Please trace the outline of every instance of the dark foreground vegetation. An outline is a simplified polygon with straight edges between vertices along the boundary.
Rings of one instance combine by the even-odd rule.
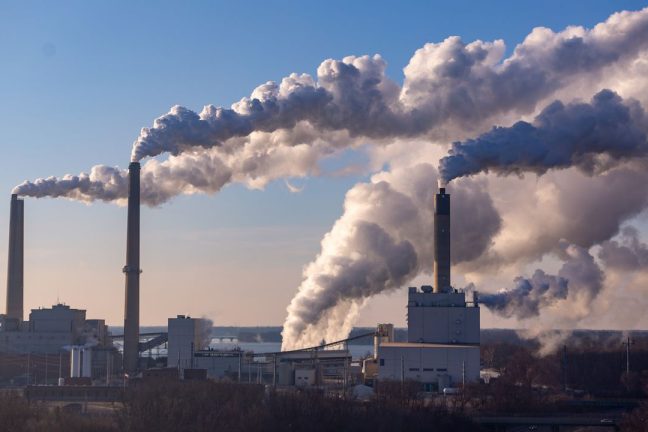
[[[484,430],[470,420],[474,416],[514,416],[578,415],[595,412],[606,418],[608,408],[592,411],[599,401],[621,402],[614,418],[622,417],[619,430],[629,432],[648,432],[648,338],[635,338],[631,348],[630,369],[628,374],[626,352],[619,338],[591,339],[572,340],[556,353],[546,356],[537,356],[538,345],[531,343],[486,342],[481,347],[483,368],[499,372],[499,377],[486,384],[470,384],[460,394],[445,398],[422,395],[420,384],[415,382],[379,382],[376,386],[374,399],[367,403],[324,394],[315,390],[301,391],[274,391],[258,385],[205,381],[142,382],[127,389],[123,402],[81,410],[82,405],[30,403],[17,392],[0,393],[0,432],[65,431],[109,432],[224,431],[309,431],[418,431],[455,432]]]
[[[65,432],[88,431],[129,431],[136,432],[217,431],[240,432],[269,431],[423,431],[456,432],[481,430],[467,418],[457,413],[451,413],[444,409],[427,407],[423,402],[410,398],[379,396],[372,402],[364,403],[327,396],[314,391],[292,392],[269,392],[259,385],[245,385],[204,381],[142,384],[130,389],[123,404],[116,408],[111,415],[92,415],[68,413],[61,409],[38,404],[29,405],[26,400],[16,394],[0,395],[0,431],[24,432],[39,431]]]

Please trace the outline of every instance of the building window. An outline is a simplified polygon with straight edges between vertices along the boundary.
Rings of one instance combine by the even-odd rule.
[[[409,368],[409,371],[418,372],[419,370],[419,368]]]
[[[380,361],[380,366],[384,366],[385,364],[385,360],[381,358]]]
[[[447,368],[437,368],[436,370],[439,372],[447,372]]]
[[[423,368],[423,371],[430,372],[432,372],[436,369],[432,368]]]

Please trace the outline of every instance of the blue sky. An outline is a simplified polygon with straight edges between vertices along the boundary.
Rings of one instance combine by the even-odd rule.
[[[441,2],[332,1],[324,2],[257,2],[79,1],[55,2],[1,1],[0,6],[0,147],[3,154],[0,185],[7,199],[0,199],[0,227],[7,227],[10,188],[26,179],[85,171],[95,164],[127,166],[132,142],[142,127],[177,103],[198,110],[205,104],[230,105],[267,80],[277,80],[294,71],[314,74],[318,64],[327,58],[379,53],[387,60],[389,76],[400,82],[403,68],[416,49],[456,34],[468,41],[504,39],[510,51],[536,25],[560,30],[571,23],[590,27],[620,9],[638,9],[646,5],[645,1]],[[217,324],[280,324],[285,316],[285,307],[301,280],[301,269],[318,252],[320,239],[340,214],[344,194],[360,177],[309,179],[302,194],[290,194],[282,182],[273,183],[264,191],[250,191],[234,184],[215,197],[181,197],[162,207],[143,212],[143,324],[158,324],[176,313],[211,316]],[[89,314],[119,325],[122,317],[125,211],[107,204],[86,205],[62,200],[29,200],[27,204],[26,309],[48,305],[59,299],[76,307],[87,307]],[[373,324],[391,309],[389,320],[404,324],[403,301],[397,294],[370,307],[360,324]],[[6,262],[6,229],[0,229],[0,261]],[[0,278],[6,267],[0,264]]]

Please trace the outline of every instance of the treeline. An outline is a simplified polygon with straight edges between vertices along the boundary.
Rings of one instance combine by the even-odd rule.
[[[129,394],[119,421],[120,430],[137,432],[152,431],[251,431],[306,431],[310,432],[339,431],[429,431],[431,425],[435,425],[435,431],[442,432],[481,431],[466,417],[440,409],[426,407],[424,403],[408,397],[401,398],[397,395],[378,397],[372,402],[364,403],[328,396],[316,391],[265,391],[264,386],[209,382],[177,382],[173,383],[153,383],[133,389]]]
[[[400,385],[390,389],[386,385],[373,401],[364,403],[325,395],[317,391],[267,391],[264,386],[206,381],[144,382],[128,389],[124,403],[110,416],[90,416],[68,413],[60,408],[49,408],[41,404],[29,404],[19,394],[0,396],[0,431],[25,432],[39,431],[66,432],[86,431],[91,432],[117,431],[136,432],[226,431],[231,432],[279,431],[283,432],[368,431],[429,431],[433,424],[436,432],[468,432],[483,430],[466,417],[441,408],[429,407],[415,396],[415,388],[411,386],[403,391]]]
[[[648,341],[642,339],[635,342],[630,351],[630,374],[626,373],[627,355],[621,341],[617,339],[617,344],[581,344],[574,346],[567,346],[548,356],[537,356],[535,347],[501,343],[481,345],[482,363],[484,367],[494,369],[502,373],[501,379],[511,383],[531,387],[540,387],[556,389],[571,389],[597,397],[648,397]]]

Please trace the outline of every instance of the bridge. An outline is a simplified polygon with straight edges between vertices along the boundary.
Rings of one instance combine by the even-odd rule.
[[[138,348],[139,352],[144,352],[152,349],[156,347],[161,346],[168,341],[168,333],[164,332],[154,332],[150,333],[140,333],[140,340]],[[123,340],[123,334],[119,335],[112,335],[111,337],[113,341],[118,340]]]

